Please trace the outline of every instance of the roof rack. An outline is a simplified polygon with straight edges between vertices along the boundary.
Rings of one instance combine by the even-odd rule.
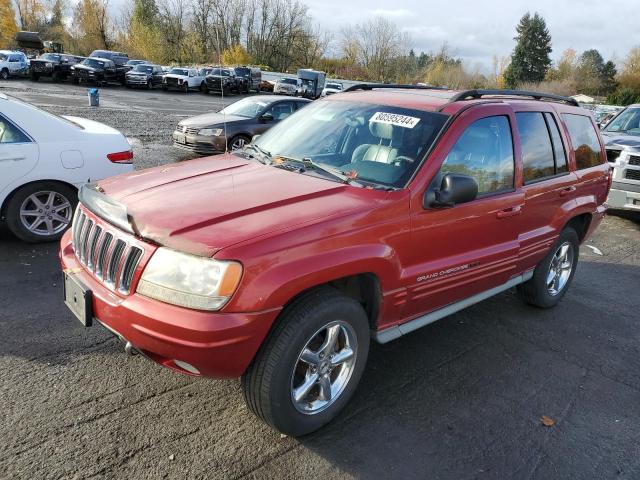
[[[475,89],[473,90],[467,90],[456,94],[450,98],[450,103],[470,99],[478,99],[484,96],[505,96],[530,97],[536,100],[551,100],[559,102],[564,102],[573,106],[579,107],[579,103],[575,99],[568,97],[552,94],[536,92],[513,90],[489,89]]]
[[[402,89],[435,90],[449,90],[444,87],[429,86],[423,85],[397,84],[387,84],[365,83],[360,84],[356,84],[347,88],[342,92],[346,92],[360,90],[385,89]]]

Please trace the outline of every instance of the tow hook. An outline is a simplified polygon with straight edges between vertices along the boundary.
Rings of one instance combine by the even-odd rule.
[[[124,348],[126,353],[132,356],[138,355],[139,352],[138,351],[133,345],[131,342],[127,341]]]

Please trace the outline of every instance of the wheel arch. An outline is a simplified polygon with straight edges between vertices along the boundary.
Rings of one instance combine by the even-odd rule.
[[[15,187],[11,192],[9,192],[3,200],[0,206],[0,219],[4,220],[6,212],[7,207],[11,199],[17,192],[26,187],[34,184],[51,182],[49,183],[57,183],[63,185],[72,189],[77,192],[78,191],[78,187],[68,182],[57,179],[39,179],[37,180],[33,180]]]
[[[588,212],[574,214],[568,219],[563,228],[570,227],[574,229],[578,235],[580,243],[584,241],[589,230],[593,217],[592,213]]]

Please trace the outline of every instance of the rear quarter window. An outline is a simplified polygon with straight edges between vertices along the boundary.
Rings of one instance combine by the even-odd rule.
[[[590,118],[582,115],[570,114],[564,113],[562,116],[569,132],[570,138],[575,152],[576,166],[578,170],[589,168],[604,163],[604,161],[601,157],[601,147],[597,133]]]

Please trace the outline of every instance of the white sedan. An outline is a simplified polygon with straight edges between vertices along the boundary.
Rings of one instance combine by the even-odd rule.
[[[32,105],[0,93],[0,220],[5,221],[11,231],[22,240],[32,242],[58,240],[71,223],[74,209],[77,202],[77,191],[81,184],[133,170],[133,153],[127,139],[117,130],[97,122],[77,117],[61,117],[45,112]]]

